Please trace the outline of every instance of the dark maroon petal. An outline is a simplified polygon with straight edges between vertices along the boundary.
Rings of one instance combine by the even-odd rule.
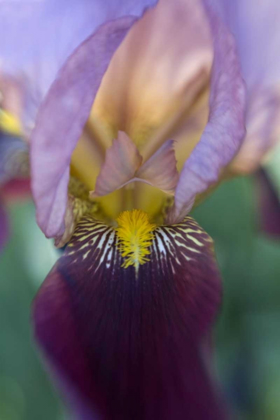
[[[3,196],[5,200],[14,201],[25,199],[30,199],[31,195],[30,179],[26,178],[27,179],[22,179],[16,178],[11,180],[4,185],[2,190]]]
[[[273,184],[265,170],[259,170],[255,177],[257,188],[257,194],[259,213],[259,221],[261,230],[268,234],[280,238],[280,200],[273,185]]]
[[[7,240],[9,234],[8,221],[7,215],[3,206],[3,204],[1,200],[0,201],[0,252]]]
[[[86,217],[80,222],[72,239],[65,252],[45,281],[35,301],[34,308],[35,335],[63,387],[72,409],[84,407],[88,414],[77,417],[94,419],[97,412],[100,419],[143,420],[170,420],[201,419],[218,420],[224,417],[218,395],[209,374],[207,339],[221,299],[221,283],[212,248],[212,240],[190,217],[179,225],[157,228],[151,249],[151,261],[139,266],[138,275],[135,267],[122,268],[123,259],[116,248],[116,234],[114,229]]]

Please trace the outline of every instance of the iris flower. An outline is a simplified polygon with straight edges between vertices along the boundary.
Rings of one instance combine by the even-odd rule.
[[[259,133],[251,128],[253,89],[247,105],[243,76],[250,87],[251,75],[242,56],[242,38],[236,45],[229,24],[238,41],[236,22],[230,22],[227,4],[220,1],[162,0],[154,7],[154,1],[73,1],[73,9],[66,8],[64,0],[56,4],[51,0],[47,3],[25,7],[35,39],[15,40],[22,45],[35,45],[28,57],[19,49],[19,57],[10,57],[6,65],[13,61],[36,81],[41,104],[31,136],[32,187],[39,225],[47,237],[55,238],[57,247],[67,247],[41,287],[34,304],[35,335],[48,361],[48,366],[77,418],[88,419],[218,419],[226,417],[211,371],[211,329],[221,301],[221,283],[210,236],[189,216],[190,210],[224,178],[238,171],[235,160],[245,144],[257,143],[245,134],[245,121],[252,136]],[[263,77],[258,84],[261,99],[264,92],[270,95]],[[276,112],[277,106],[267,109],[265,102],[261,102],[258,110]],[[27,65],[41,60],[35,54],[43,56],[42,67]],[[57,76],[56,71],[66,59]]]
[[[9,227],[8,229],[8,217],[5,208],[5,202],[24,197],[30,196],[29,173],[29,149],[28,144],[24,137],[21,125],[22,101],[22,95],[20,87],[16,80],[0,76],[0,190],[1,194],[0,201],[0,251],[8,238]]]

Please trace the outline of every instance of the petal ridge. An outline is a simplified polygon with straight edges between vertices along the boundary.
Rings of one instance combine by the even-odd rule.
[[[233,37],[227,30],[223,23],[213,11],[214,6],[206,0],[204,2],[211,26],[214,46],[214,58],[211,81],[210,104],[210,110],[209,119],[201,138],[199,142],[185,163],[179,179],[175,194],[175,204],[168,216],[168,222],[173,223],[182,220],[193,204],[197,194],[202,192],[217,180],[222,169],[234,158],[240,147],[245,135],[245,86],[241,74],[239,62],[235,44]]]
[[[63,233],[65,227],[63,220],[67,203],[67,187],[69,180],[69,168],[71,156],[84,126],[89,115],[92,104],[104,74],[115,51],[124,38],[126,34],[137,18],[133,17],[124,17],[104,24],[91,36],[79,46],[67,61],[59,73],[39,111],[35,127],[32,134],[31,145],[32,188],[37,210],[37,222],[47,237],[53,237]],[[57,128],[59,128],[59,133],[57,136]]]

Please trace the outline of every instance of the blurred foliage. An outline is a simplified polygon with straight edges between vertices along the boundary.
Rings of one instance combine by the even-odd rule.
[[[280,419],[280,337],[279,331],[280,319],[280,242],[266,236],[259,230],[256,203],[254,178],[240,178],[224,184],[206,201],[193,212],[193,216],[214,239],[217,256],[224,280],[224,301],[216,324],[216,363],[222,387],[237,419],[276,420]],[[33,341],[30,323],[30,306],[36,291],[58,256],[51,242],[46,240],[36,225],[33,205],[28,202],[9,208],[12,236],[1,256],[0,305],[0,420],[58,420],[64,417],[54,390],[49,382],[40,362],[39,353]]]
[[[221,380],[229,401],[235,409],[235,415],[237,419],[268,420],[280,420],[280,337],[279,333],[280,311],[280,242],[265,235],[259,228],[255,183],[253,178],[240,178],[224,184],[199,208],[192,214],[214,239],[218,260],[224,281],[224,299],[216,329],[217,363]]]
[[[9,242],[0,256],[0,268],[1,272],[0,281],[0,420],[58,420],[63,418],[59,408],[58,398],[51,386],[41,364],[39,354],[33,342],[30,315],[32,300],[40,284],[48,272],[55,260],[55,256],[52,252],[51,245],[44,237],[35,223],[35,211],[32,203],[28,202],[15,205],[9,208],[11,236]]]

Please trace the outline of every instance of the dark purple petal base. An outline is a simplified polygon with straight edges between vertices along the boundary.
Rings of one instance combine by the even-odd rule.
[[[258,171],[255,178],[257,191],[256,191],[259,209],[259,221],[260,229],[267,234],[275,237],[276,238],[280,238],[280,201],[278,195],[277,197],[276,189],[266,173],[264,169]]]
[[[225,417],[218,393],[209,375],[206,341],[221,300],[221,284],[209,236],[189,217],[179,225],[157,228],[151,250],[150,261],[139,267],[138,273],[134,267],[122,268],[123,260],[116,246],[117,238],[114,229],[86,217],[78,226],[74,235],[64,254],[46,279],[35,301],[34,308],[35,335],[57,376],[70,392],[67,396],[72,409],[84,407],[88,415],[79,414],[78,418],[116,420],[218,420]]]
[[[9,234],[8,218],[5,210],[3,206],[2,200],[0,198],[0,253],[8,238]]]

